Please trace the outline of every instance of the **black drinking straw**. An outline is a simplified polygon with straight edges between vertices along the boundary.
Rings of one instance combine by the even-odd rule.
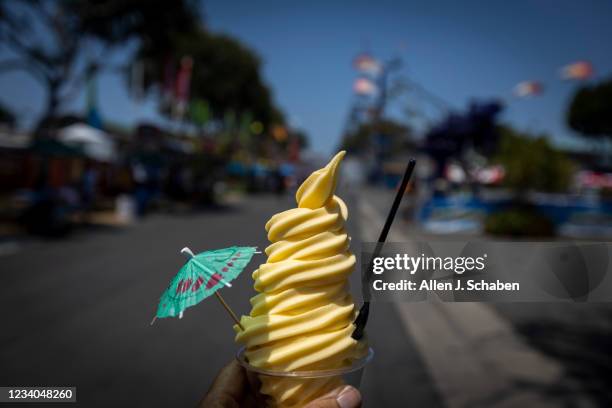
[[[367,279],[363,279],[364,286],[370,282],[369,276],[371,273],[373,260],[378,257],[385,241],[407,187],[416,163],[415,159],[410,159],[407,166],[400,186],[398,190],[378,240],[376,247],[370,261],[368,268],[364,273],[368,274]],[[369,316],[370,303],[367,299],[363,304],[354,323],[356,327],[352,335],[353,339],[360,340],[363,336],[366,324]]]

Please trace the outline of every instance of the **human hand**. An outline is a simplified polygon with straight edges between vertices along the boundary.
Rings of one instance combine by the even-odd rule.
[[[198,408],[238,408],[243,407],[247,408],[264,406],[263,402],[258,396],[257,390],[259,389],[257,377],[253,376],[249,376],[245,370],[234,360],[221,370],[208,391],[200,403]],[[329,393],[310,402],[305,408],[359,408],[361,405],[361,396],[358,390],[351,386],[344,386],[336,389]]]
[[[257,387],[252,385],[256,383],[257,379],[249,377],[243,367],[240,366],[237,361],[233,360],[220,371],[207,393],[197,406],[200,408],[239,408],[244,407],[248,408],[262,406],[257,402],[256,393]]]
[[[312,401],[303,408],[357,408],[361,407],[362,398],[360,392],[355,388],[351,386],[338,387],[338,388],[327,394]]]

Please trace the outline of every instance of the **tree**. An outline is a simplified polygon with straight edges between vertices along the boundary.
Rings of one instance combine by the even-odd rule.
[[[2,104],[0,104],[0,124],[3,125],[7,125],[5,126],[11,127],[15,126],[16,120],[16,118],[13,112]]]
[[[520,199],[527,190],[533,190],[549,192],[562,192],[567,190],[571,182],[571,177],[574,171],[574,166],[564,153],[554,148],[548,141],[545,135],[535,137],[515,130],[507,126],[499,126],[499,132],[501,137],[498,152],[493,158],[493,162],[501,164],[505,170],[504,184],[515,190]]]
[[[374,148],[376,144],[381,145],[385,152],[401,152],[414,147],[411,129],[406,126],[391,119],[382,119],[373,123],[363,123],[353,132],[346,135],[343,139],[341,148],[349,151],[358,152],[363,152]]]
[[[271,93],[261,76],[261,62],[255,53],[236,39],[228,35],[212,33],[201,29],[173,37],[170,44],[144,43],[138,53],[137,58],[145,63],[145,85],[148,90],[167,86],[167,73],[175,71],[177,63],[184,57],[190,57],[193,62],[193,67],[190,90],[190,99],[206,101],[210,107],[212,118],[223,119],[227,114],[239,118],[247,114],[267,127],[272,124],[284,122],[282,115],[273,103]],[[167,107],[162,106],[162,113],[171,114]]]
[[[498,146],[499,136],[497,129],[497,119],[504,106],[497,101],[479,101],[471,104],[466,113],[452,113],[427,133],[425,139],[424,148],[437,163],[437,177],[442,177],[447,162],[452,158],[458,160],[467,171],[468,166],[465,155],[471,150],[485,156],[491,155]]]
[[[612,78],[591,86],[585,86],[581,88],[576,92],[571,101],[567,113],[567,122],[570,127],[587,137],[596,139],[605,138],[612,138]]]
[[[543,134],[537,137],[519,132],[507,126],[499,126],[500,141],[497,154],[493,158],[493,162],[501,164],[505,168],[504,184],[512,189],[514,193],[514,198],[509,206],[500,209],[488,215],[485,220],[485,231],[495,235],[528,236],[552,236],[555,232],[555,224],[546,213],[542,212],[538,207],[529,202],[526,193],[531,190],[550,192],[563,192],[568,189],[574,169],[572,162],[560,151],[554,148]]]
[[[41,124],[56,115],[63,103],[76,93],[87,79],[97,71],[108,66],[109,57],[116,47],[135,37],[143,43],[168,43],[170,38],[177,32],[192,30],[199,20],[197,2],[190,0],[173,1],[171,7],[164,0],[69,0],[63,1],[24,0],[0,2],[0,49],[11,56],[0,62],[0,71],[22,70],[28,73],[45,88],[47,95]]]

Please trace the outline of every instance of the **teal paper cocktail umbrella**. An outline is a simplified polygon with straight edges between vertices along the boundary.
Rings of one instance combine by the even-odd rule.
[[[240,326],[238,319],[218,292],[222,286],[231,287],[231,281],[237,277],[245,268],[255,253],[259,253],[256,247],[233,247],[203,252],[195,255],[187,246],[180,251],[189,257],[187,263],[182,267],[161,296],[156,315],[151,323],[152,325],[157,318],[176,317],[182,318],[184,310],[197,304],[206,298],[214,294],[230,314],[234,321]]]

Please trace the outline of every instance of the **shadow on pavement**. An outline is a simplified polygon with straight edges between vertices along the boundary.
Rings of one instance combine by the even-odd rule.
[[[545,353],[559,360],[565,365],[568,377],[579,386],[579,392],[590,396],[600,407],[607,407],[612,406],[612,394],[609,389],[612,378],[612,358],[609,352],[610,341],[612,340],[612,327],[586,327],[573,325],[569,326],[563,323],[551,321],[545,322],[532,322],[520,324],[518,328],[531,344]],[[612,313],[608,312],[608,322],[612,324]]]

